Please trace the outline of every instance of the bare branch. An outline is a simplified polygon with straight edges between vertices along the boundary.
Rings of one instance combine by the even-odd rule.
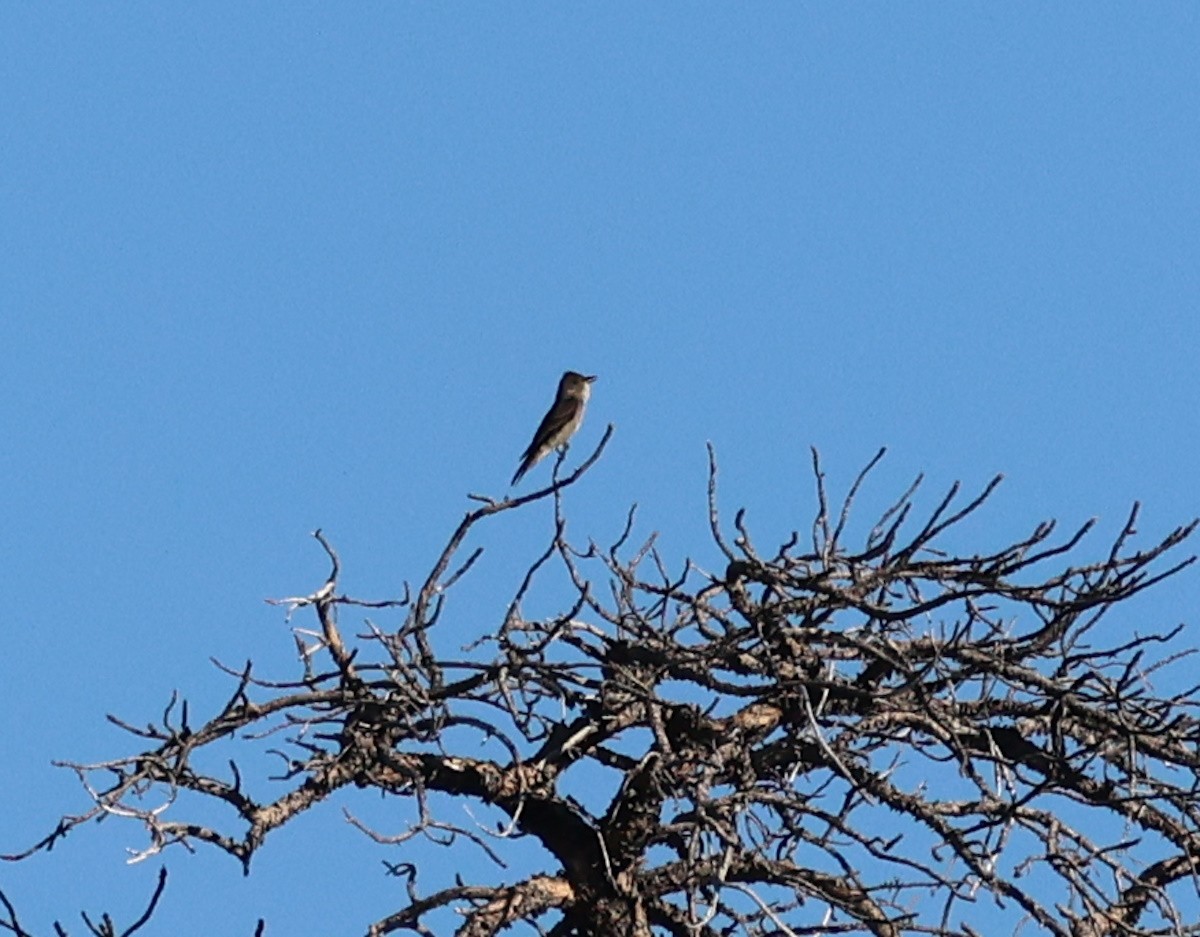
[[[752,934],[964,935],[1033,929],[1062,937],[1192,937],[1200,851],[1200,695],[1181,632],[1143,621],[1105,632],[1130,599],[1193,562],[1173,553],[1196,528],[1193,522],[1139,547],[1136,506],[1112,543],[1081,559],[1093,521],[1063,536],[1046,520],[1013,542],[963,555],[948,550],[946,535],[985,507],[1001,477],[966,499],[954,484],[925,517],[913,506],[920,476],[878,517],[861,545],[845,544],[851,513],[884,450],[879,451],[833,503],[817,450],[811,454],[816,490],[811,537],[792,533],[773,554],[757,548],[744,511],[735,512],[729,543],[718,512],[715,452],[708,449],[708,522],[727,569],[714,576],[666,556],[654,533],[634,533],[634,511],[616,518],[616,531],[571,545],[565,494],[599,458],[612,434],[611,425],[593,454],[570,475],[524,497],[474,500],[411,597],[372,603],[336,593],[341,561],[319,530],[332,571],[313,593],[274,601],[292,613],[311,608],[299,675],[276,681],[218,664],[233,686],[223,706],[197,727],[185,699],[173,696],[155,724],[116,721],[144,751],[100,763],[72,764],[91,807],[68,817],[18,859],[53,847],[74,828],[107,817],[135,820],[146,833],[136,858],[209,845],[230,854],[244,869],[272,832],[356,787],[409,802],[411,822],[380,832],[346,812],[356,827],[403,858],[387,867],[406,885],[394,911],[368,926],[368,934],[443,934],[452,916],[459,935],[492,935],[520,925],[559,937]],[[429,633],[458,611],[447,599],[479,561],[481,547],[460,553],[476,523],[548,497],[555,505],[544,543],[529,555],[491,629],[456,656],[435,655]],[[407,851],[417,838],[444,850],[479,849],[515,880],[503,884],[465,883],[423,896]],[[197,754],[220,742],[280,759],[273,786],[242,757],[215,771],[198,766]],[[355,605],[402,613],[343,637],[336,614]],[[197,797],[232,810],[233,820],[219,827],[187,818]],[[535,840],[550,858],[545,868],[527,868],[509,850],[518,837]],[[6,932],[26,935],[2,894]],[[464,804],[467,818],[438,814],[447,797]],[[114,935],[106,918],[88,926]]]

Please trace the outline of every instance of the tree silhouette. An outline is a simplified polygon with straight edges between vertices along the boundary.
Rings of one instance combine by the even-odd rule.
[[[319,590],[278,602],[315,615],[316,627],[298,639],[302,671],[288,683],[261,680],[250,665],[237,672],[227,704],[198,727],[175,699],[158,725],[123,727],[145,741],[141,754],[98,764],[72,764],[94,803],[16,859],[50,847],[78,825],[113,814],[137,819],[148,833],[144,856],[177,844],[209,844],[246,867],[269,834],[350,788],[366,788],[413,803],[417,820],[398,837],[361,827],[377,840],[395,843],[408,901],[375,922],[347,920],[374,935],[447,933],[430,922],[450,920],[460,937],[513,933],[706,937],[725,934],[968,935],[1018,929],[1075,937],[1196,933],[1179,906],[1195,895],[1200,844],[1200,696],[1195,689],[1158,696],[1151,678],[1191,652],[1170,649],[1178,633],[1130,632],[1115,646],[1096,644],[1096,623],[1114,607],[1193,561],[1159,562],[1195,529],[1194,521],[1144,549],[1133,547],[1138,508],[1098,560],[1068,563],[1093,524],[1056,540],[1052,521],[998,549],[954,556],[942,543],[987,502],[1000,478],[964,502],[956,484],[926,517],[916,518],[917,479],[855,547],[846,543],[851,507],[882,449],[833,506],[814,450],[817,510],[811,529],[768,552],[756,544],[740,511],[727,531],[717,509],[716,463],[710,450],[710,534],[726,568],[711,573],[688,561],[674,572],[653,543],[632,541],[633,515],[612,547],[568,542],[563,498],[601,456],[613,428],[577,471],[520,499],[477,499],[420,585],[397,600],[373,603],[339,593],[339,556],[318,530],[333,568]],[[434,653],[429,635],[455,614],[449,597],[482,552],[463,553],[468,535],[486,520],[550,498],[555,508],[552,534],[487,636],[455,660]],[[472,848],[500,863],[513,840],[529,836],[543,848],[544,866],[503,885],[465,882],[427,893],[403,845],[418,835],[453,851]],[[224,773],[198,768],[199,755],[215,743],[284,749],[284,793],[260,800],[261,778],[245,776],[235,759]],[[574,588],[556,615],[535,621],[521,614],[551,564],[560,564]],[[498,830],[440,816],[436,795],[491,805],[507,818]],[[189,819],[180,792],[223,803],[237,818],[227,829]],[[338,614],[366,607],[397,618],[347,638]],[[599,809],[565,792],[580,777],[597,793]],[[7,930],[24,935],[8,902]]]

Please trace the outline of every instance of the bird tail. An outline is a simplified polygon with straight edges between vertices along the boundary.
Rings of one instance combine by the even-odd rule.
[[[533,460],[527,455],[521,462],[510,483],[510,487],[515,486],[525,474],[532,465]]]

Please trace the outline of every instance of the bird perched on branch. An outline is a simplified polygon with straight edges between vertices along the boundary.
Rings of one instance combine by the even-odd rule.
[[[520,464],[510,484],[515,486],[526,472],[553,450],[566,447],[582,421],[592,382],[596,380],[596,375],[583,375],[573,371],[566,371],[560,380],[555,401],[540,423],[528,447],[523,454]]]

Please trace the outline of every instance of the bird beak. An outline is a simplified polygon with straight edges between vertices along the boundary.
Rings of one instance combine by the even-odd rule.
[[[592,375],[588,376],[584,375],[584,380],[589,383],[596,381],[599,375]]]

